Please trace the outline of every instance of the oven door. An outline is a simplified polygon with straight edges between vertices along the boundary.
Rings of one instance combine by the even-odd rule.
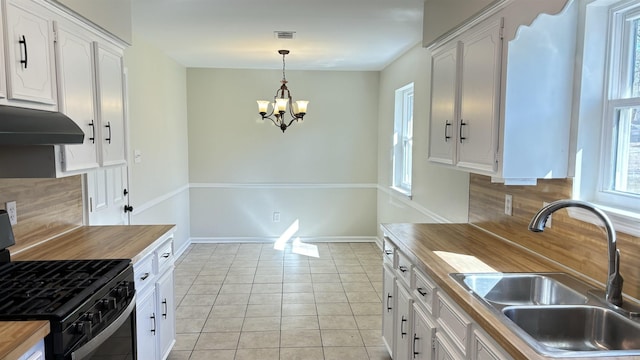
[[[89,341],[71,353],[71,360],[87,360],[91,359],[98,360],[118,360],[122,359],[131,360],[136,360],[136,331],[135,306],[136,302],[134,297],[123,313],[98,334]]]

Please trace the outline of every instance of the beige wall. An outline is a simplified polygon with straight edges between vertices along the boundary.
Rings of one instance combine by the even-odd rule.
[[[427,46],[466,20],[486,7],[501,0],[425,0],[424,7],[423,30],[423,45]]]
[[[186,69],[141,39],[135,37],[133,46],[125,50],[125,64],[128,76],[129,150],[130,202],[134,207],[132,224],[173,223],[178,224],[178,231],[176,235],[176,248],[187,242],[189,237],[188,209],[188,167],[186,77]],[[135,163],[134,150],[139,150],[142,156],[142,162]]]
[[[302,124],[295,124],[284,134],[269,122],[264,122],[257,113],[256,99],[272,99],[281,78],[280,70],[195,69],[188,69],[188,89],[190,182],[199,186],[191,189],[191,216],[192,236],[205,239],[263,238],[277,236],[296,219],[300,220],[299,236],[321,238],[376,235],[375,215],[377,151],[377,102],[378,72],[287,71],[287,79],[294,99],[310,99],[308,114]],[[273,223],[273,211],[281,212],[281,222]]]
[[[60,3],[76,12],[126,42],[132,44],[132,28],[131,5],[131,0],[52,0]]]
[[[432,164],[427,161],[430,101],[430,52],[418,45],[409,51],[381,72],[379,94],[378,182],[380,190],[378,197],[378,222],[467,222],[469,178],[468,173],[452,170]],[[414,122],[412,200],[388,190],[392,183],[392,164],[391,159],[395,90],[414,81]]]

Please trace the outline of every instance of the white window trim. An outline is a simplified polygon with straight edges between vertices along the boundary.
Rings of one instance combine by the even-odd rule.
[[[608,55],[602,67],[602,86],[597,90],[597,81],[580,77],[584,74],[593,77],[599,76],[593,73],[594,68],[592,60],[588,59],[588,53],[594,54],[592,50],[583,52],[583,74],[577,73],[580,85],[592,86],[580,88],[578,101],[579,115],[574,120],[577,130],[575,175],[573,194],[574,198],[591,202],[607,213],[617,230],[635,236],[640,236],[640,213],[640,196],[609,192],[607,187],[610,177],[612,161],[604,158],[612,155],[610,151],[602,151],[612,147],[612,129],[611,122],[615,111],[619,106],[639,105],[638,99],[609,100],[611,94],[616,93],[623,75],[619,65],[623,62],[613,59],[613,55]],[[589,38],[595,36],[605,36],[607,40],[599,39],[600,52],[608,54],[620,54],[621,41],[611,44],[612,31],[623,32],[623,25],[614,30],[609,24],[614,13],[624,9],[632,17],[640,17],[640,4],[637,0],[627,1],[596,0],[590,3],[601,8],[589,19],[605,24],[607,31],[585,27],[585,43],[590,42]],[[569,208],[569,215],[574,218],[601,226],[600,220],[578,209]],[[591,131],[590,127],[598,126],[599,131]],[[593,104],[598,98],[601,104]],[[591,160],[583,162],[583,157]],[[625,16],[616,15],[624,20]]]
[[[402,178],[405,169],[402,165],[397,163],[395,159],[399,159],[399,163],[403,163],[405,158],[405,154],[403,150],[403,146],[396,145],[396,142],[400,140],[395,137],[404,135],[404,129],[406,114],[405,115],[406,103],[409,96],[413,97],[414,91],[414,83],[412,82],[395,90],[393,131],[392,150],[392,160],[391,189],[411,199],[412,197],[412,184],[406,185],[398,178]],[[409,166],[413,167],[413,163]],[[412,168],[411,173],[413,174]]]

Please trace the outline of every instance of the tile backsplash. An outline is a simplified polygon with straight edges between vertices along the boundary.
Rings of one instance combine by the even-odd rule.
[[[56,179],[0,179],[0,208],[4,209],[6,201],[16,201],[17,207],[18,223],[12,227],[17,244],[9,249],[12,253],[82,225],[83,221],[82,196],[82,182],[81,175]]]
[[[492,183],[489,177],[472,174],[470,178],[469,222],[573,269],[603,283],[606,281],[608,265],[606,233],[604,228],[571,218],[565,208],[556,212],[552,215],[552,226],[541,233],[530,232],[527,228],[532,216],[547,202],[571,198],[572,190],[572,179],[538,180],[537,186],[506,186],[502,184]],[[624,292],[640,300],[640,238],[617,231],[617,241],[621,254],[621,267],[620,272],[624,278]],[[512,217],[504,214],[505,194],[512,194],[513,210]]]

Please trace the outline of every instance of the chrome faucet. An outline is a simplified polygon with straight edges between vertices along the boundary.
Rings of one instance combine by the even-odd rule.
[[[560,209],[568,207],[576,207],[588,210],[597,216],[604,224],[607,233],[608,249],[608,275],[605,293],[606,300],[610,303],[619,307],[622,306],[622,291],[623,279],[619,273],[620,257],[619,250],[616,249],[616,233],[610,220],[604,212],[593,205],[587,202],[576,200],[559,200],[548,204],[539,210],[532,219],[529,225],[529,230],[535,232],[543,232],[548,218],[552,213]]]

